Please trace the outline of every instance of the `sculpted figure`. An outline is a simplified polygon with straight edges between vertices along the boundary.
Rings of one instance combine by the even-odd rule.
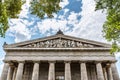
[[[71,47],[71,41],[69,39],[67,42],[68,45],[66,46]]]
[[[58,48],[61,47],[61,43],[60,45],[61,41],[59,38],[57,41],[56,39],[56,43]]]
[[[32,47],[31,43],[30,45],[29,43],[28,47]]]
[[[44,43],[42,42],[40,42],[40,47],[44,47]]]
[[[49,42],[49,47],[51,47],[52,48],[54,44],[53,42],[55,41],[51,40]]]
[[[81,42],[77,42],[77,47],[82,47],[82,43]]]
[[[75,47],[75,41],[71,41],[71,47]]]
[[[49,41],[46,41],[45,43],[45,47],[48,48],[49,46]]]
[[[67,41],[65,40],[63,41],[64,47],[67,47]]]
[[[36,43],[36,47],[39,47],[41,45],[38,43]]]
[[[86,44],[84,44],[84,47],[88,47],[88,45]]]
[[[36,43],[34,43],[33,42],[32,47],[36,47]]]

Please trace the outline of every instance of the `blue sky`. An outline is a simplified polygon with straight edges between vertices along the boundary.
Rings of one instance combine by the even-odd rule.
[[[20,14],[19,15],[19,19],[10,19],[9,22],[10,27],[7,32],[5,38],[0,38],[0,75],[2,70],[3,64],[2,60],[4,59],[5,53],[3,50],[2,46],[4,42],[7,42],[9,44],[24,41],[38,38],[52,35],[55,34],[60,28],[64,33],[64,34],[73,36],[88,39],[103,42],[108,43],[102,36],[102,26],[104,22],[106,19],[106,12],[102,13],[102,11],[94,11],[95,9],[95,4],[94,0],[62,0],[64,1],[60,3],[60,5],[62,8],[63,9],[59,11],[58,14],[54,14],[54,18],[50,19],[45,18],[47,19],[42,20],[35,16],[30,14],[30,8],[29,10],[30,5],[29,4],[30,0],[26,0],[26,3],[22,6],[22,10]],[[120,54],[117,54],[116,57],[116,59],[120,59]],[[116,63],[117,67],[120,66],[120,60]],[[120,75],[120,71],[119,69],[119,73]]]

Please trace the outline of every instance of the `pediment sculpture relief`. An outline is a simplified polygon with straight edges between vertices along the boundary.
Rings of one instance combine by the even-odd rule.
[[[90,47],[92,48],[93,47],[100,47],[98,46],[97,46],[90,44],[77,41],[64,39],[51,39],[53,40],[49,40],[37,42],[25,45],[19,47],[32,47],[36,48],[34,47],[41,48],[77,48],[88,47],[86,48]]]

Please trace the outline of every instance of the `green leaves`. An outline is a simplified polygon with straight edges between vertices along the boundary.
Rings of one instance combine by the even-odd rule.
[[[0,37],[5,37],[5,33],[9,27],[8,22],[8,18],[18,18],[18,14],[19,14],[21,10],[21,6],[23,5],[24,1],[22,0],[4,0],[4,2],[0,1]]]
[[[18,18],[18,14],[19,14],[21,10],[21,6],[23,5],[24,1],[22,0],[5,0],[5,2],[4,2],[6,5],[7,13],[10,18]]]
[[[6,9],[6,5],[4,3],[0,2],[0,37],[5,37],[5,33],[8,28],[8,18]]]
[[[110,50],[110,54],[112,54],[116,52],[119,52],[120,51],[120,47],[118,46],[116,42],[113,42],[111,52]]]
[[[96,10],[102,10],[106,9],[107,13],[107,18],[103,26],[103,35],[108,41],[112,41],[113,45],[112,43],[112,48],[111,52],[113,53],[120,50],[119,46],[120,42],[120,0],[100,0],[97,2],[96,0]]]
[[[48,17],[51,18],[53,17],[53,13],[56,13],[62,8],[59,6],[60,0],[35,0],[31,2],[31,9],[30,7],[31,11],[31,14],[37,15],[38,17],[43,19],[46,15]]]

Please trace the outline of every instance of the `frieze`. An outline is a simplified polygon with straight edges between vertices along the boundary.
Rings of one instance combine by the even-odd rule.
[[[61,39],[55,39],[43,41],[32,43],[20,46],[18,47],[28,47],[33,48],[31,47],[36,48],[85,48],[83,47],[88,48],[91,47],[89,48],[95,47],[99,47],[99,46],[91,44],[85,43],[78,41],[71,40],[63,39],[59,38]]]

